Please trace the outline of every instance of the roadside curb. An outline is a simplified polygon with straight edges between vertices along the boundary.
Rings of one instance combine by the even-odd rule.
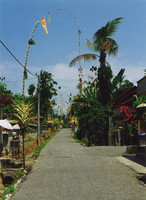
[[[146,174],[146,167],[143,166],[128,159],[123,157],[124,156],[118,156],[117,158],[120,162],[124,164],[133,170],[140,174]]]

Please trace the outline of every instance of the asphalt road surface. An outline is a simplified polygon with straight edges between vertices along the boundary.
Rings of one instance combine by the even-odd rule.
[[[77,143],[72,139],[70,129],[62,129],[47,145],[42,151],[36,162],[34,163],[32,172],[27,176],[25,181],[21,185],[19,189],[11,198],[13,200],[146,200],[146,187],[139,182],[137,178],[137,173],[119,161],[116,157],[125,152],[125,147],[84,147]]]

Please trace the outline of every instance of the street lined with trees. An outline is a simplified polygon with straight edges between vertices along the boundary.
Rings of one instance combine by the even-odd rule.
[[[99,59],[99,66],[93,66],[89,69],[93,74],[89,81],[84,81],[84,83],[78,83],[82,85],[78,88],[82,87],[82,90],[79,90],[79,94],[76,95],[70,103],[70,107],[67,114],[68,122],[75,118],[73,126],[77,127],[76,129],[75,136],[79,139],[85,141],[86,145],[90,146],[93,145],[108,145],[109,143],[108,133],[109,129],[109,110],[113,109],[112,104],[113,106],[114,99],[124,91],[128,89],[133,87],[133,83],[129,81],[124,79],[124,75],[125,69],[121,69],[117,75],[114,75],[112,71],[112,67],[107,61],[107,56],[116,55],[118,51],[118,45],[116,41],[111,37],[116,33],[118,26],[121,22],[123,18],[117,18],[111,21],[110,21],[104,26],[93,34],[93,42],[87,40],[87,46],[93,51],[97,52],[99,54],[86,54],[80,55],[71,61],[70,66],[72,66],[76,63],[83,59],[86,61],[93,59]],[[28,96],[17,94],[13,96],[11,92],[12,101],[16,99],[16,102],[29,102],[33,103],[34,107],[34,116],[37,116],[38,110],[38,104],[39,102],[40,115],[40,119],[42,124],[46,124],[51,119],[56,117],[60,120],[62,116],[56,116],[53,110],[55,103],[54,97],[57,95],[57,82],[51,77],[53,77],[51,73],[41,70],[38,76],[39,81],[38,86],[31,84],[28,89]],[[8,116],[13,120],[13,109],[11,105],[6,106],[8,107],[3,108],[4,112],[6,110]],[[35,44],[33,40],[31,43],[29,39],[29,46]]]
[[[0,83],[0,92],[1,118],[6,118],[9,120],[14,120],[20,127],[22,139],[23,151],[23,169],[25,169],[25,138],[29,131],[30,125],[38,125],[37,141],[39,146],[39,138],[43,131],[40,132],[39,126],[45,126],[48,131],[55,132],[55,124],[59,125],[64,128],[72,127],[74,134],[74,138],[81,141],[85,146],[107,146],[111,144],[109,141],[109,130],[119,129],[123,130],[123,134],[122,145],[127,145],[131,144],[131,136],[137,136],[137,118],[135,118],[136,109],[139,104],[145,102],[145,96],[135,97],[135,101],[131,102],[127,105],[116,105],[115,100],[124,92],[134,87],[133,83],[125,79],[124,73],[125,69],[123,68],[115,75],[112,70],[112,66],[107,61],[108,56],[116,56],[118,51],[118,43],[111,37],[116,33],[117,29],[123,18],[115,18],[93,34],[92,42],[87,39],[87,47],[98,54],[85,54],[79,55],[71,61],[70,66],[72,66],[83,59],[86,61],[98,59],[100,66],[90,66],[90,70],[93,75],[86,81],[80,80],[78,85],[79,91],[77,95],[73,97],[70,94],[68,105],[67,113],[55,112],[54,107],[56,104],[55,98],[60,88],[50,72],[41,70],[39,75],[36,75],[38,82],[37,86],[33,84],[29,85],[28,90],[28,95],[24,95],[25,80],[27,79],[27,67],[26,69],[27,59],[24,69],[22,89],[23,87],[23,94],[13,94],[12,91],[8,91],[6,84]],[[116,199],[120,193],[113,192],[116,183],[117,186],[118,167],[125,172],[124,170],[128,170],[117,163],[113,157],[112,157],[113,165],[111,162],[105,148],[101,148],[101,154],[94,156],[94,149],[92,153],[92,147],[88,152],[86,148],[82,151],[81,147],[72,140],[69,135],[69,130],[62,130],[53,140],[59,142],[59,147],[52,142],[46,149],[49,151],[49,161],[45,156],[45,162],[41,156],[39,164],[41,168],[42,163],[48,163],[45,173],[42,169],[38,172],[40,176],[39,179],[40,181],[43,175],[49,179],[53,180],[54,176],[51,166],[57,167],[57,172],[56,181],[54,178],[54,185],[50,186],[52,192],[58,180],[64,183],[64,191],[70,191],[69,187],[73,188],[73,185],[66,185],[71,178],[75,184],[77,174],[79,183],[83,184],[83,180],[86,179],[85,171],[87,171],[92,179],[93,189],[88,185],[83,191],[79,191],[79,195],[84,199],[94,199],[103,196],[102,198],[106,199],[108,194],[108,199]],[[38,175],[32,170],[32,179],[27,182],[24,186],[25,196],[21,190],[11,199],[19,199],[21,194],[21,199],[26,199],[25,195],[30,198],[33,194],[30,188],[36,191],[36,189],[39,185],[36,179]],[[100,176],[98,170],[101,170],[101,165],[111,165],[116,171],[116,173],[111,171],[107,176],[108,180],[113,179],[113,184],[104,197],[105,190],[107,190],[107,186],[106,182],[103,178],[107,169],[106,166],[102,175],[102,181],[98,186],[100,189],[96,193],[97,185],[97,181]],[[124,181],[126,177],[126,172],[122,180],[122,186],[118,186],[125,190],[124,183],[128,184],[129,197],[122,196],[121,199],[132,198],[138,199],[137,192],[131,193],[132,189],[129,180]],[[72,170],[76,177],[71,176],[70,165],[73,162],[77,163],[78,157],[77,152],[87,159],[79,162],[79,165],[74,165],[77,171]],[[48,190],[47,194],[37,193],[36,199],[40,199],[41,195],[47,195],[42,197],[56,199],[56,196]],[[121,116],[117,119],[112,121],[111,117],[117,108]],[[67,193],[63,194],[58,185],[57,189],[60,194],[57,198],[62,199],[67,197]],[[65,175],[60,179],[61,170],[66,173],[66,167],[70,177],[68,180]],[[133,186],[138,186],[137,191],[143,191],[133,177]],[[31,45],[36,44],[31,38],[28,42],[29,47],[28,52]],[[93,161],[93,169],[95,178],[91,172],[91,166],[87,165]],[[64,157],[69,160],[67,166],[63,164]],[[30,187],[32,180],[35,180],[35,188]],[[119,155],[115,153],[111,147],[112,156]],[[72,189],[70,199],[75,197]],[[101,161],[97,168],[97,158]],[[62,139],[68,141],[65,146],[65,142],[61,143]],[[103,154],[108,160],[108,162],[102,158]],[[83,174],[80,171],[81,167],[85,170]],[[77,190],[79,186],[74,187],[77,196]],[[63,166],[63,170],[59,167],[60,162]],[[55,158],[57,165],[53,164]],[[41,152],[46,155],[46,150]],[[41,190],[46,189],[46,184]],[[117,176],[113,178],[112,173]],[[130,172],[131,177],[135,176]],[[37,164],[33,167],[37,169]],[[51,176],[49,173],[51,167]],[[112,144],[118,144],[113,142]]]

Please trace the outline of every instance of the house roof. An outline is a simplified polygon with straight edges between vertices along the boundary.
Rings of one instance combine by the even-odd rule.
[[[18,124],[14,124],[16,125],[13,125],[13,129],[17,130],[21,128],[20,127]]]
[[[0,120],[0,128],[6,130],[4,129],[9,130],[11,130],[9,131],[13,130],[13,128],[9,121],[5,119],[6,120]]]
[[[146,76],[144,76],[144,77],[137,81],[137,83],[141,82],[142,80],[146,79]]]
[[[133,100],[135,99],[134,95],[137,95],[137,86],[135,86],[127,90],[122,93],[116,98],[114,100],[114,104],[113,102],[114,106],[125,105],[130,105]]]

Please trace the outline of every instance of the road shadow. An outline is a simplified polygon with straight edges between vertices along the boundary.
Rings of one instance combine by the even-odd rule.
[[[121,156],[126,157],[124,158],[128,159],[132,161],[145,167],[146,167],[146,158],[140,158],[135,155],[137,154],[125,154]]]

